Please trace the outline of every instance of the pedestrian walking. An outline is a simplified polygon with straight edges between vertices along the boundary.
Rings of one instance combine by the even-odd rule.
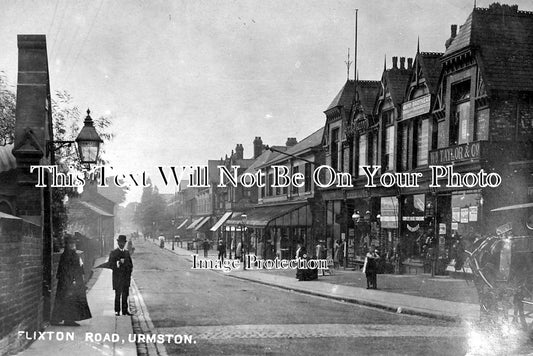
[[[206,259],[208,256],[208,252],[210,247],[210,243],[208,239],[206,238],[203,243],[202,246],[203,246],[204,256]]]
[[[218,254],[218,260],[222,261],[223,263],[226,253],[226,246],[223,240],[221,238],[218,243],[218,248],[217,246]]]
[[[118,247],[110,253],[108,263],[112,269],[113,273],[112,277],[113,283],[113,288],[115,291],[115,300],[114,309],[117,316],[122,312],[122,315],[132,315],[128,310],[128,302],[129,290],[133,265],[130,254],[126,248],[125,250],[126,239],[126,235],[119,235],[118,240],[117,238]]]
[[[76,244],[72,235],[68,234],[65,237],[65,247],[60,259],[56,276],[58,280],[54,306],[51,321],[51,325],[59,325],[63,321],[63,325],[68,326],[80,326],[76,321],[90,319],[92,316],[88,304],[86,296],[86,288],[84,278],[83,261],[76,251]]]
[[[334,265],[334,269],[338,269],[342,258],[342,247],[341,242],[340,240],[336,240],[334,246],[334,256],[333,261]]]
[[[377,289],[377,261],[380,257],[377,250],[370,248],[366,255],[364,264],[363,269],[363,273],[365,273],[367,281],[367,289]]]
[[[160,234],[162,235],[159,235],[158,239],[159,243],[159,247],[162,248],[164,248],[165,243],[165,239],[164,235]]]
[[[241,256],[242,258],[242,246],[241,242],[238,242],[238,243],[235,250],[235,258],[242,261]]]
[[[316,258],[319,259],[326,259],[326,252],[324,247],[322,243],[322,241],[319,241],[315,248]],[[329,267],[325,268],[327,269],[322,269],[322,275],[325,276],[327,272],[327,274],[331,275],[331,270],[330,272]]]

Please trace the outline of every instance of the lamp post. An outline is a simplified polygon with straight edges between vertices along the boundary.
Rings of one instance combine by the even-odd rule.
[[[175,237],[174,233],[175,227],[175,219],[171,219],[172,231],[172,250],[174,250]]]
[[[246,227],[247,216],[246,214],[242,214],[241,217],[241,223],[239,224],[241,233],[241,255],[243,262],[243,270],[246,270],[245,253],[244,243],[243,240],[244,230]]]
[[[352,216],[352,220],[354,221],[354,240],[356,237],[360,237],[358,235],[359,229],[358,225],[359,225],[361,218],[359,211],[355,210]],[[361,241],[359,241],[359,246],[360,248]],[[355,245],[355,240],[354,243]]]

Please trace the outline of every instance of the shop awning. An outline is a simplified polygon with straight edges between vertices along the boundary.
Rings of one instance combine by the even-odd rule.
[[[195,231],[196,229],[196,231],[200,229],[203,225],[210,220],[210,216],[206,216],[208,217],[204,217],[194,228]]]
[[[195,219],[186,229],[188,230],[194,228],[200,221],[204,219],[204,217],[202,217]]]
[[[210,230],[213,231],[217,231],[220,227],[223,224],[228,220],[232,213],[233,212],[226,212],[213,226]]]
[[[260,207],[255,208],[246,213],[247,217],[246,218],[245,225],[249,227],[265,227],[274,220],[283,217],[285,219],[277,220],[275,221],[280,223],[280,225],[295,226],[299,225],[306,226],[311,224],[311,219],[303,215],[301,221],[297,213],[293,218],[292,212],[297,211],[302,207],[306,207],[307,203],[300,203],[302,204],[279,205]],[[232,217],[232,219],[227,221],[227,224],[237,226],[243,224],[242,216],[242,215]]]
[[[490,212],[495,212],[509,210],[524,209],[533,207],[533,203],[522,203],[524,204],[520,204],[502,207],[490,210],[492,211]]]
[[[179,229],[183,227],[189,220],[190,219],[187,219],[181,223],[178,227],[177,229]]]

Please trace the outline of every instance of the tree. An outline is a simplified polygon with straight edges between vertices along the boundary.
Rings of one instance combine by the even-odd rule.
[[[13,143],[14,139],[15,123],[15,119],[16,97],[14,92],[7,82],[4,71],[0,71],[0,145],[4,145]]]
[[[159,230],[160,232],[169,230],[171,222],[172,215],[167,208],[167,204],[159,193],[157,187],[151,185],[151,181],[148,180],[149,187],[144,187],[140,202],[135,213],[135,218],[140,224],[144,235],[149,234],[153,235]]]
[[[65,91],[56,91],[52,99],[53,141],[74,141],[81,129],[83,120],[81,112],[75,104],[71,95]],[[0,145],[13,144],[15,128],[16,96],[14,89],[8,83],[4,72],[0,70]],[[54,236],[54,250],[58,250],[61,245],[61,238],[66,228],[68,221],[68,212],[64,202],[66,195],[70,198],[77,196],[78,192],[73,188],[60,187],[52,189],[52,216]],[[74,146],[65,146],[54,152],[56,164],[60,172],[65,173],[72,167],[80,172],[83,168],[77,157],[77,153]],[[105,143],[113,139],[114,134],[110,132],[111,118],[101,116],[93,120],[96,130]],[[106,164],[105,155],[105,149],[101,148],[98,164]]]

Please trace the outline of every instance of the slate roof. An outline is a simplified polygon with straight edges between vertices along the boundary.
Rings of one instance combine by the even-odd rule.
[[[288,148],[285,153],[293,155],[297,155],[305,151],[314,147],[321,146],[322,144],[322,138],[324,130],[324,126],[305,138],[295,145]],[[280,154],[272,158],[272,159],[266,162],[269,164],[284,161],[290,157],[286,155]]]
[[[419,60],[423,75],[426,80],[427,85],[429,90],[431,94],[436,94],[438,87],[438,83],[440,75],[442,69],[441,58],[444,53],[430,52],[422,52],[418,54],[417,60]]]
[[[346,108],[350,108],[352,104],[354,96],[354,80],[347,80],[347,81],[325,111],[332,109],[339,106],[343,106]]]
[[[379,92],[381,86],[380,81],[363,81],[359,80],[357,84],[357,88],[358,96],[360,102],[364,110],[365,114],[370,115],[372,114],[373,109],[376,98]]]
[[[407,69],[393,68],[387,70],[382,74],[387,84],[388,92],[389,90],[394,105],[401,105],[403,102],[407,87],[409,83],[411,72],[412,74],[412,69]]]
[[[359,99],[366,113],[370,114],[372,111],[374,103],[380,87],[380,81],[358,80],[357,83],[357,90]],[[339,106],[342,106],[347,109],[350,109],[352,105],[354,97],[354,80],[348,80],[341,89],[326,111]]]
[[[245,172],[246,173],[255,173],[259,167],[275,157],[281,154],[282,153],[274,152],[269,150],[265,150],[261,155],[257,157],[257,158],[250,166]],[[274,148],[281,151],[284,151],[288,148],[285,146],[271,146]]]
[[[445,53],[444,58],[451,57],[455,53],[467,47],[473,48],[478,60],[486,86],[490,90],[510,90],[533,91],[533,12],[519,11],[517,6],[493,4],[488,9],[482,8],[474,9]]]

